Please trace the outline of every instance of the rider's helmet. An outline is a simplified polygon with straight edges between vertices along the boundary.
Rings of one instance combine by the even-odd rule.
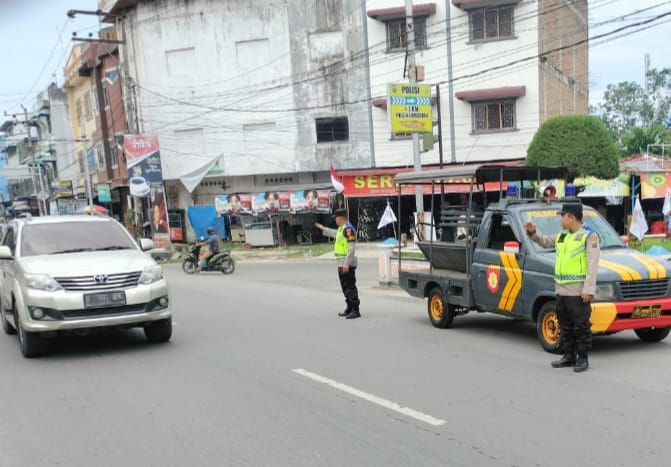
[[[200,239],[201,242],[205,241],[205,237],[203,236],[201,236]]]
[[[213,235],[215,231],[213,227],[208,227],[206,231],[208,235]]]

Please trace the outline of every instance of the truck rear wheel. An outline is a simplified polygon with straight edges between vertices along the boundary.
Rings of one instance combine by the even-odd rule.
[[[671,327],[663,327],[661,328],[653,328],[635,329],[634,331],[639,338],[640,339],[645,342],[649,342],[653,343],[661,341],[667,337],[671,331]]]
[[[560,329],[556,311],[556,301],[547,301],[541,308],[538,315],[537,324],[537,334],[541,345],[545,351],[553,353],[559,353],[560,351],[559,347]]]
[[[428,298],[428,314],[431,322],[434,327],[443,329],[448,328],[452,325],[455,315],[454,307],[446,303],[443,291],[440,287],[434,287],[430,292]]]

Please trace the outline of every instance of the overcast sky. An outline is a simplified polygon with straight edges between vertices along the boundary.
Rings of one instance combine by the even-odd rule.
[[[56,77],[59,84],[63,82],[63,68],[71,43],[72,32],[76,31],[83,37],[97,30],[98,20],[93,16],[80,16],[74,20],[68,20],[66,14],[67,9],[97,10],[97,0],[0,0],[0,42],[2,46],[0,73],[0,118],[3,111],[15,112],[21,103],[31,108],[36,93],[45,88]],[[593,104],[599,101],[607,84],[628,80],[642,82],[644,74],[644,54],[651,54],[651,66],[656,68],[671,67],[671,21],[620,39],[606,39],[606,43],[590,45],[590,100]],[[590,0],[590,36],[594,36],[671,10],[671,1],[655,0]],[[622,19],[622,15],[655,6],[655,8]],[[402,0],[393,0],[394,4],[403,5]],[[669,21],[671,17],[667,17],[662,21]]]

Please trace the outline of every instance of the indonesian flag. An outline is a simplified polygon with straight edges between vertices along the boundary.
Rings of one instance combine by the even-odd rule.
[[[331,164],[330,168],[330,172],[332,184],[335,189],[336,192],[341,193],[344,191],[344,186],[337,175],[337,174],[333,166]]]

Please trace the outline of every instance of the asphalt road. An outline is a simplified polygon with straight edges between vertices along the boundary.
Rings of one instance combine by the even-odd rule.
[[[368,466],[669,466],[671,445],[668,441],[671,386],[671,340],[655,345],[641,344],[632,332],[596,339],[589,372],[582,374],[549,368],[552,356],[540,350],[533,324],[476,314],[457,318],[452,330],[434,330],[427,320],[425,302],[375,288],[375,261],[365,259],[359,268],[363,319],[348,321],[336,316],[344,308],[333,265],[326,261],[241,263],[233,277],[214,274],[187,277],[174,265],[166,268],[172,287],[176,327],[171,344],[147,345],[141,331],[57,339],[53,355],[37,360],[23,360],[14,337],[0,336],[0,466]]]

